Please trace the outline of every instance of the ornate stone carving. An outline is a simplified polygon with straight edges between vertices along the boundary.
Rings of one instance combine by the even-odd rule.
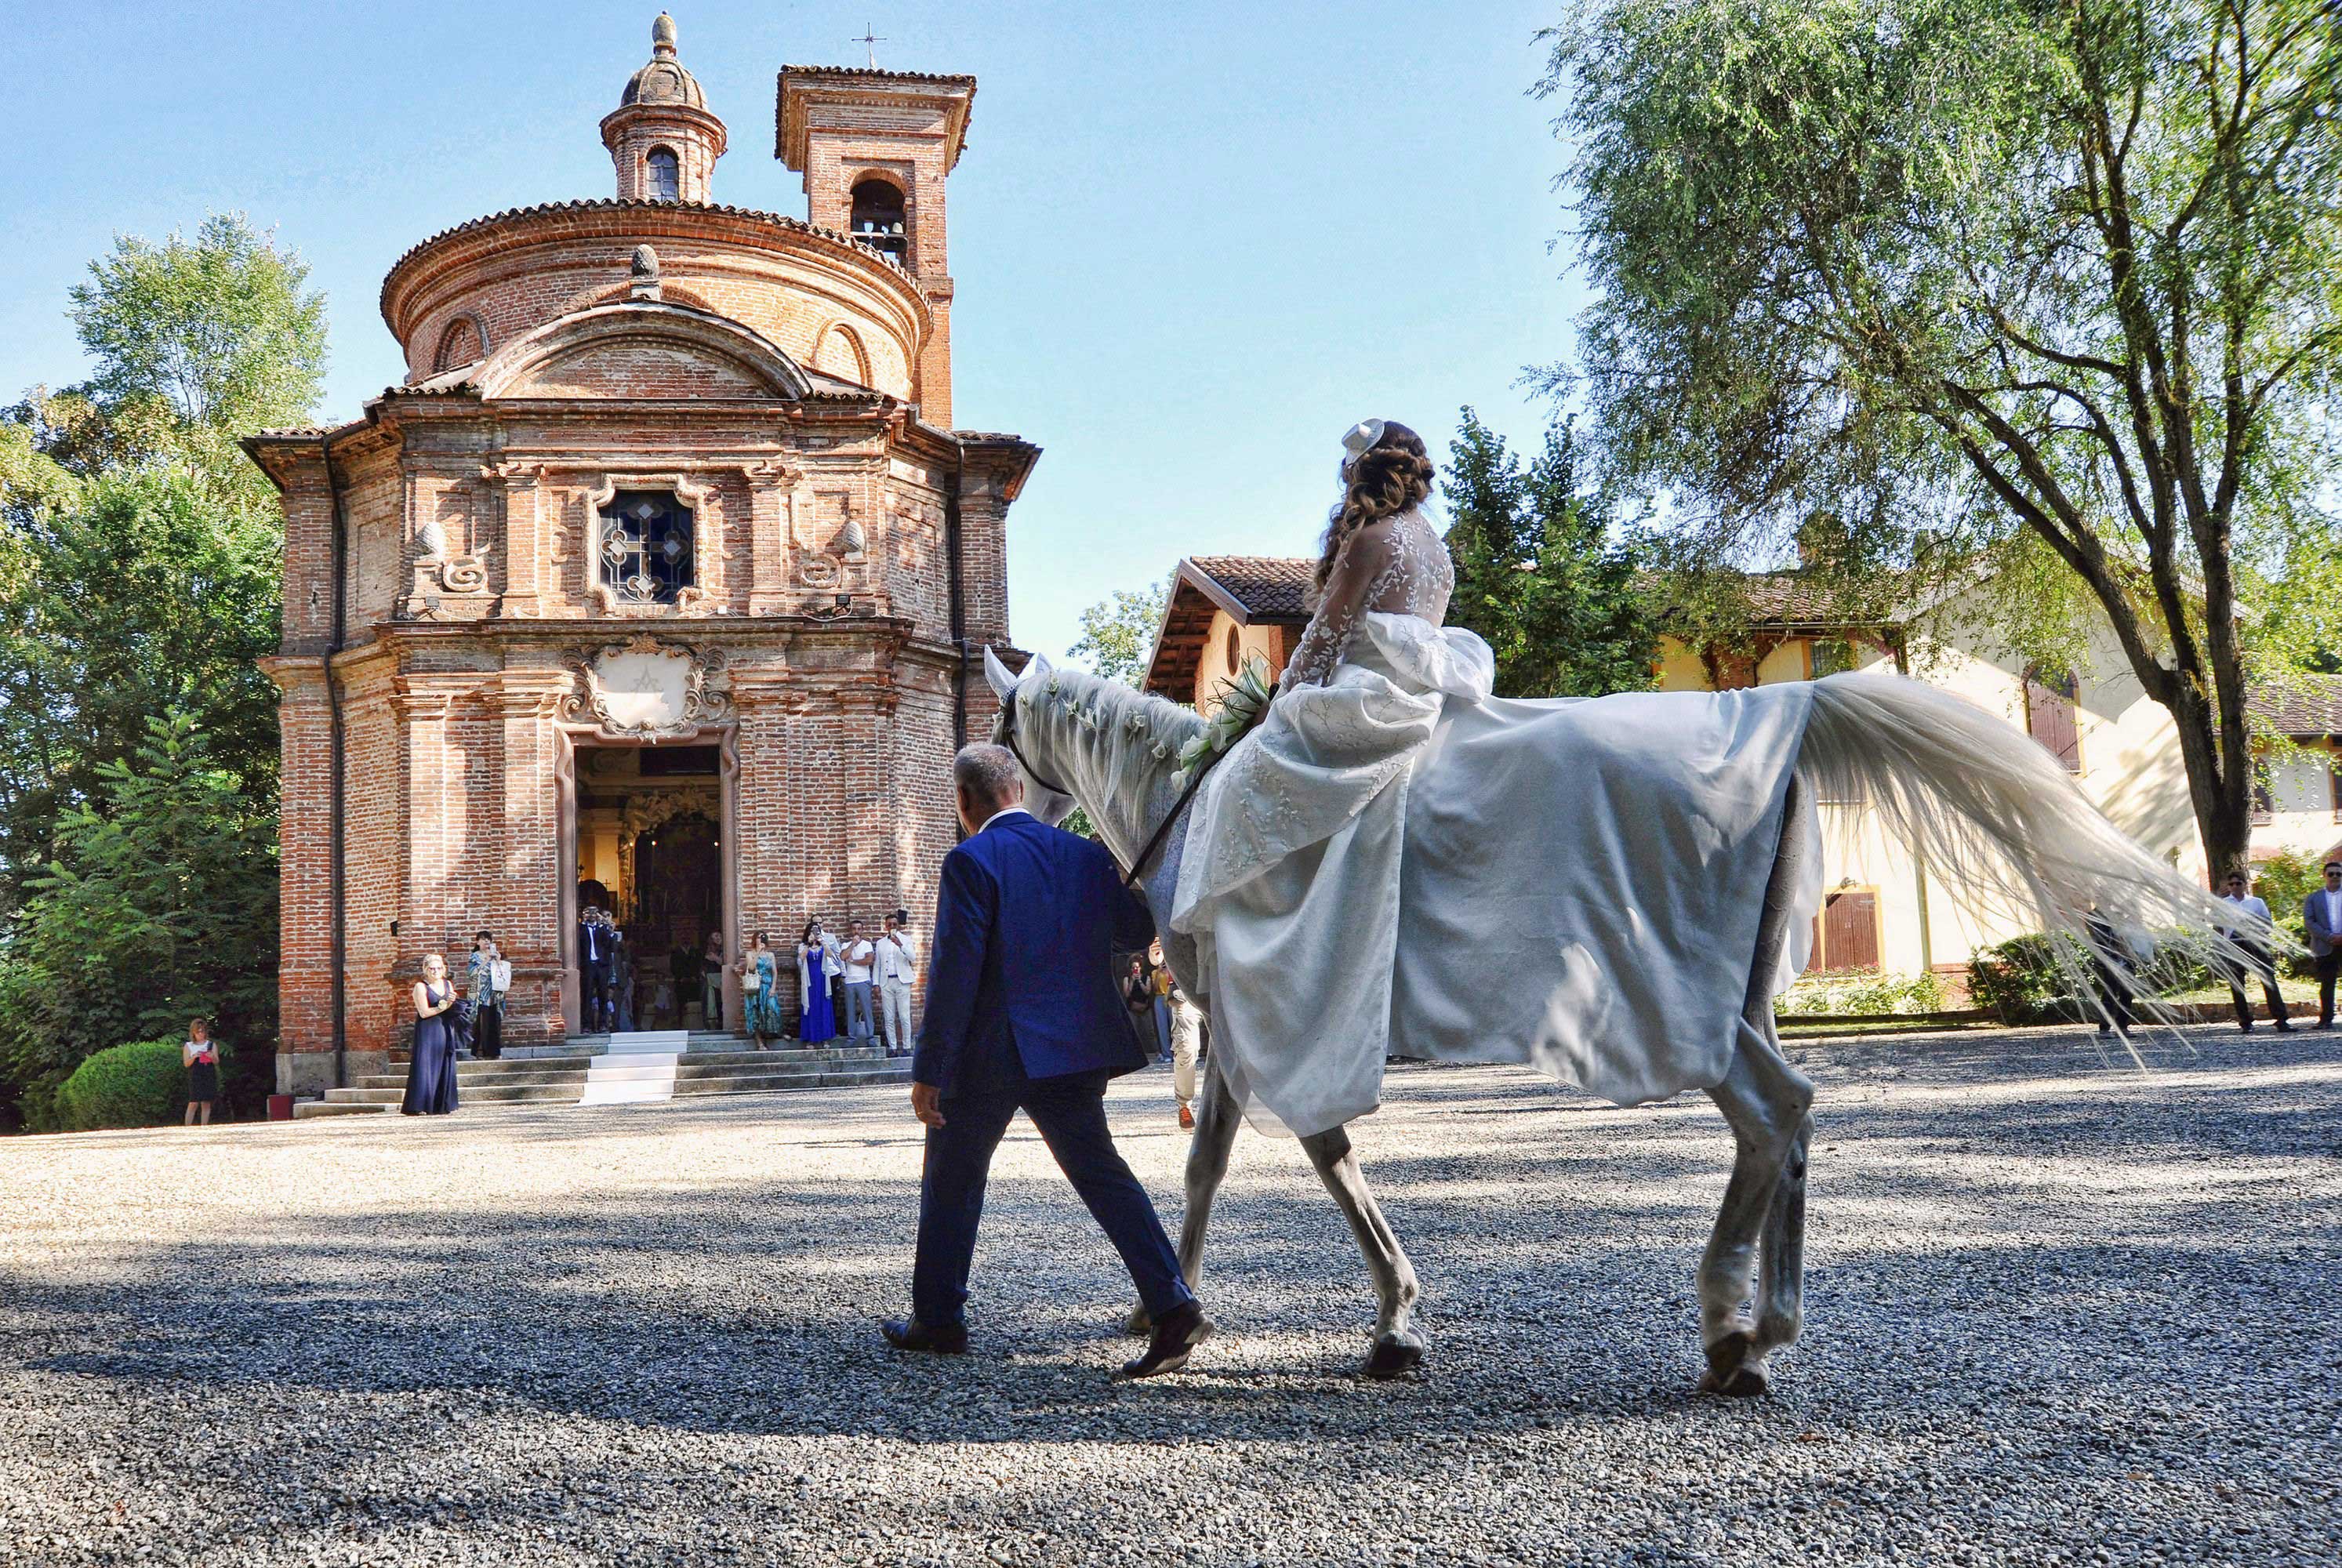
[[[683,736],[728,716],[731,707],[729,674],[722,651],[666,643],[646,634],[606,645],[572,664],[577,688],[562,703],[563,718],[575,722],[590,718],[605,734],[618,738],[648,739]]]

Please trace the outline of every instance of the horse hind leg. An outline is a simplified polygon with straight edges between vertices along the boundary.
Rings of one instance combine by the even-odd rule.
[[[1376,1337],[1364,1370],[1371,1378],[1386,1379],[1403,1376],[1419,1368],[1426,1349],[1426,1338],[1414,1324],[1413,1311],[1421,1295],[1417,1276],[1368,1187],[1346,1129],[1337,1127],[1299,1140],[1350,1225],[1373,1277],[1379,1303]]]
[[[1803,1253],[1807,1179],[1814,1123],[1809,1114],[1803,1118],[1790,1146],[1771,1204],[1764,1233],[1755,1348],[1760,1357],[1799,1338],[1802,1321]]]
[[[1786,1320],[1793,1338],[1798,1300],[1793,1288],[1778,1309],[1766,1306],[1767,1284],[1787,1282],[1792,1258],[1801,1258],[1803,1174],[1814,1086],[1779,1053],[1772,1018],[1771,987],[1794,917],[1796,893],[1806,857],[1818,852],[1807,829],[1802,781],[1792,778],[1785,802],[1782,834],[1767,885],[1743,1011],[1745,1025],[1725,1079],[1708,1090],[1734,1133],[1736,1147],[1734,1169],[1698,1272],[1703,1347],[1708,1363],[1702,1389],[1740,1396],[1760,1395],[1770,1387],[1767,1356]],[[1771,1279],[1758,1278],[1759,1246],[1769,1239],[1780,1244],[1762,1247]],[[1792,1163],[1797,1166],[1796,1184],[1785,1199],[1781,1191]]]
[[[1709,1090],[1732,1128],[1737,1147],[1734,1169],[1698,1273],[1703,1345],[1708,1364],[1702,1389],[1742,1397],[1761,1394],[1770,1387],[1765,1329],[1769,1309],[1757,1270],[1761,1244],[1777,1212],[1786,1228],[1789,1215],[1783,1191],[1794,1152],[1802,1168],[1801,1143],[1812,1094],[1811,1085],[1777,1056],[1745,1048],[1736,1053],[1727,1079]],[[1787,1261],[1787,1245],[1764,1249],[1766,1258]]]
[[[1225,1178],[1235,1137],[1241,1124],[1241,1111],[1216,1067],[1207,1062],[1185,1173],[1186,1203],[1177,1250],[1183,1277],[1191,1292],[1200,1292],[1206,1227],[1215,1197]],[[1152,1319],[1142,1303],[1126,1318],[1125,1331],[1136,1336],[1151,1333]]]

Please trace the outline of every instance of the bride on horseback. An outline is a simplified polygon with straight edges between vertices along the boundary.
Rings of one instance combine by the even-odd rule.
[[[1216,1056],[1241,1102],[1306,1136],[1376,1109],[1389,1039],[1408,778],[1450,700],[1476,704],[1490,694],[1494,657],[1477,634],[1443,625],[1456,575],[1444,541],[1422,514],[1435,473],[1422,438],[1406,425],[1379,419],[1358,424],[1344,438],[1340,499],[1330,515],[1314,579],[1311,614],[1260,726],[1236,744],[1198,788],[1170,923],[1196,944],[1199,1000],[1216,1020]]]

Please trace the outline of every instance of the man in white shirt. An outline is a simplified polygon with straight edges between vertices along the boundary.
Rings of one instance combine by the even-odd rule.
[[[885,930],[877,944],[877,964],[882,1021],[889,1056],[906,1056],[911,1054],[915,1041],[912,1020],[912,987],[917,974],[917,947],[907,928],[906,912],[896,910],[885,917]]]
[[[2327,861],[2324,866],[2324,887],[2308,893],[2304,902],[2304,921],[2319,986],[2320,1006],[2319,1029],[2332,1028],[2337,973],[2342,973],[2342,861]]]
[[[2247,914],[2257,917],[2257,922],[2228,928],[2224,933],[2246,951],[2249,963],[2239,965],[2227,976],[2241,1030],[2251,1032],[2255,1023],[2244,987],[2247,969],[2259,977],[2276,1028],[2280,1032],[2292,1032],[2288,1012],[2278,987],[2269,951],[2259,934],[2271,916],[2264,900],[2249,894],[2247,874],[2240,870],[2230,872],[2224,880],[2222,898]]]
[[[876,958],[875,944],[862,934],[860,920],[850,918],[839,954],[844,966],[844,989],[846,1004],[845,1032],[852,1043],[866,1044],[873,1037],[876,1026],[873,1005],[874,973]]]

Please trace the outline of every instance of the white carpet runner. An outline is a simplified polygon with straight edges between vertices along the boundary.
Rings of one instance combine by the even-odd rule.
[[[689,1042],[686,1030],[613,1033],[606,1053],[590,1059],[587,1080],[578,1104],[588,1105],[666,1101],[673,1097],[677,1064]]]

